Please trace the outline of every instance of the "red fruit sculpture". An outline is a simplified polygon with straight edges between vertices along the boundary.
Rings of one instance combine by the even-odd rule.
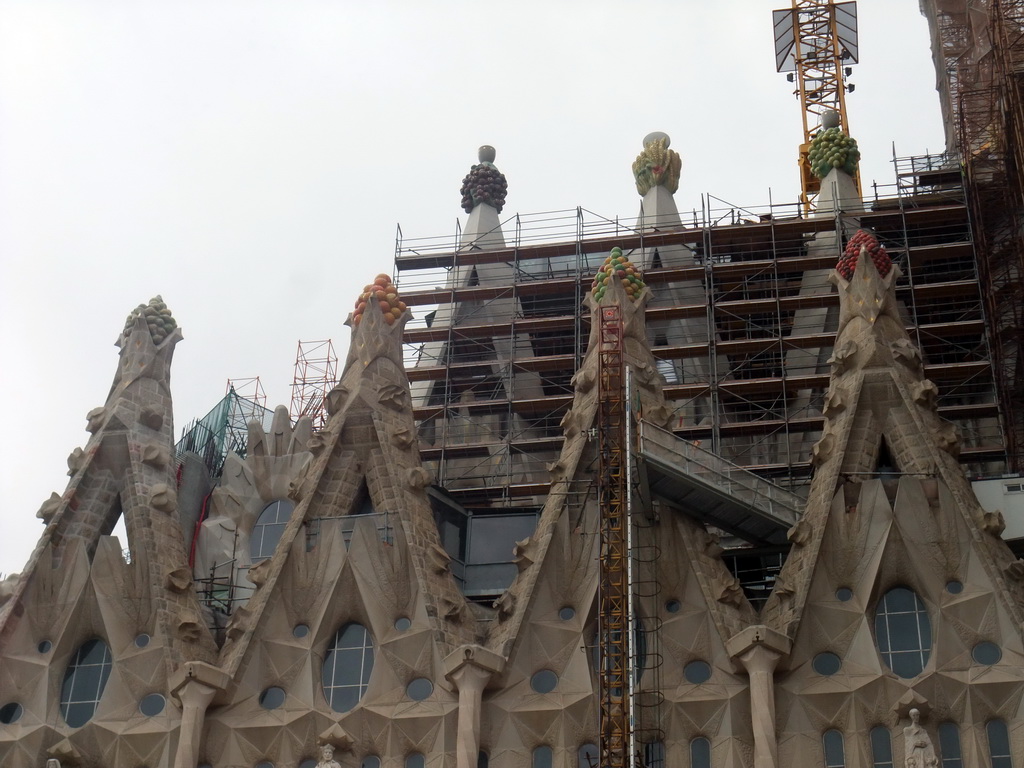
[[[851,280],[862,248],[866,248],[880,276],[884,277],[888,275],[892,267],[892,261],[885,249],[874,236],[863,230],[858,230],[856,234],[848,241],[842,257],[838,261],[836,268],[840,275],[847,280]]]

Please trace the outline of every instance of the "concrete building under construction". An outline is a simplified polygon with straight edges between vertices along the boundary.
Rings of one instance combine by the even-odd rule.
[[[400,240],[393,276],[379,275],[356,296],[347,361],[325,398],[323,420],[254,408],[242,436],[235,392],[175,443],[169,380],[178,324],[159,297],[128,316],[111,393],[88,417],[89,441],[69,456],[70,483],[39,510],[45,529],[25,570],[0,588],[0,766],[428,768],[687,768],[1021,767],[1024,747],[1024,563],[1006,541],[1024,537],[1023,522],[1001,512],[1021,492],[1020,334],[1022,181],[1020,71],[1024,62],[1020,2],[923,2],[932,27],[950,143],[946,155],[896,160],[894,185],[864,196],[858,188],[855,143],[828,109],[801,149],[805,200],[738,210],[707,196],[700,211],[680,213],[674,200],[681,163],[666,134],[650,134],[633,164],[641,211],[634,222],[609,221],[583,211],[501,219],[507,187],[488,146],[463,182],[466,223],[454,238]],[[836,4],[795,0],[788,16],[794,62],[821,61],[800,46],[818,34],[838,45]],[[128,549],[108,534],[123,517]],[[842,51],[835,46],[832,65],[841,87]]]

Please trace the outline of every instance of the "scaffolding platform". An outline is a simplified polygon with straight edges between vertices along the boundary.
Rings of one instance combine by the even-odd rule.
[[[641,419],[637,431],[637,458],[645,491],[704,523],[717,527],[754,545],[785,544],[787,530],[795,525],[802,515],[804,502],[802,498],[759,476],[719,457],[696,444]]]

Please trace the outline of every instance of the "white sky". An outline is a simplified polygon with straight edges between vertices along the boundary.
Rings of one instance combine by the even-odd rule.
[[[47,496],[66,487],[66,455],[86,442],[85,413],[103,402],[118,362],[114,342],[130,309],[160,292],[184,330],[172,371],[176,430],[221,399],[227,378],[261,377],[271,405],[289,402],[297,340],[333,338],[343,361],[350,331],[342,323],[363,284],[392,265],[397,223],[409,238],[453,234],[459,216],[459,187],[482,142],[498,147],[496,164],[509,178],[507,214],[583,207],[608,217],[634,218],[639,204],[629,168],[647,132],[665,130],[684,159],[679,209],[699,208],[702,192],[748,207],[797,199],[799,184],[794,158],[801,138],[800,112],[790,84],[774,68],[771,11],[789,0],[527,1],[511,3],[336,0],[0,1],[0,398],[6,413],[0,438],[0,572],[19,572],[43,527],[34,514]],[[900,156],[944,149],[926,25],[915,0],[859,0],[861,53],[848,102],[851,130],[863,150],[863,181],[893,184],[892,143]]]

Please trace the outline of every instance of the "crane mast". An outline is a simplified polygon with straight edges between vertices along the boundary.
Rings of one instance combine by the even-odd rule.
[[[812,173],[808,155],[811,141],[822,127],[823,116],[829,111],[839,114],[839,126],[845,133],[850,134],[845,97],[847,92],[853,92],[854,85],[845,83],[851,72],[851,66],[858,61],[857,14],[855,2],[834,2],[830,0],[792,0],[792,8],[773,11],[777,71],[788,72],[787,78],[797,86],[795,92],[801,103],[804,136],[799,155],[801,198],[805,208],[809,210],[811,199],[820,191],[820,180]],[[858,189],[862,191],[858,170],[853,177]]]

